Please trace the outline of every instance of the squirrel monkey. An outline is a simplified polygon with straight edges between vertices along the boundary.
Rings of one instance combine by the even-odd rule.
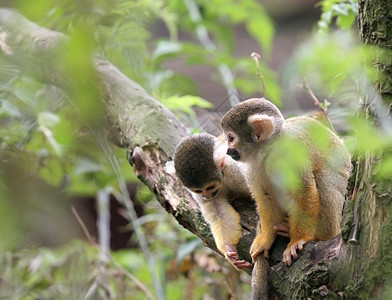
[[[254,261],[263,251],[266,258],[277,234],[275,225],[284,222],[288,217],[290,242],[283,254],[283,262],[290,267],[292,263],[292,257],[297,260],[297,250],[301,251],[305,243],[311,240],[328,240],[340,233],[340,225],[348,178],[351,170],[351,163],[349,154],[337,136],[330,130],[314,119],[305,117],[296,117],[285,120],[278,108],[266,99],[250,99],[233,106],[224,116],[221,122],[227,141],[228,147],[227,154],[244,166],[246,180],[255,200],[260,219],[258,232],[251,246],[250,253]]]
[[[242,234],[239,215],[228,201],[240,197],[251,198],[250,192],[237,162],[226,156],[226,150],[222,142],[222,146],[219,150],[219,140],[213,136],[207,133],[202,133],[186,138],[180,142],[176,149],[174,157],[174,165],[177,175],[185,187],[193,193],[201,208],[204,218],[210,226],[217,247],[230,263],[240,269],[247,269],[252,267],[252,264],[244,260],[240,260],[236,247]]]

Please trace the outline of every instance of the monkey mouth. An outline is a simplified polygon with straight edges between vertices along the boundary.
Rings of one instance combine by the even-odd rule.
[[[237,161],[239,161],[241,157],[238,151],[234,148],[230,148],[228,149],[226,154],[230,156],[233,159]]]

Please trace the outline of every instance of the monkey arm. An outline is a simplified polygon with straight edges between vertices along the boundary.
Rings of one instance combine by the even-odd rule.
[[[251,264],[243,260],[239,260],[238,252],[236,247],[242,234],[242,230],[240,222],[240,216],[228,202],[226,199],[217,198],[211,201],[203,201],[201,204],[204,217],[210,226],[217,247],[226,258],[236,267],[241,269],[246,268],[251,268]]]

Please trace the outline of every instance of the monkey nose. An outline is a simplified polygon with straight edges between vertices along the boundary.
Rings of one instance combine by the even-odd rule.
[[[238,151],[234,148],[228,148],[227,152],[226,154],[230,156],[235,160],[237,161],[240,160],[241,157]]]

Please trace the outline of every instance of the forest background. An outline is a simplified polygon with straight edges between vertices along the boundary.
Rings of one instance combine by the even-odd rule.
[[[369,123],[361,112],[370,97],[377,113],[384,109],[379,92],[368,80],[377,81],[379,74],[372,69],[375,50],[361,47],[356,24],[359,4],[355,1],[322,0],[309,6],[309,1],[206,1],[180,0],[158,1],[153,0],[117,1],[62,1],[38,0],[32,6],[30,1],[2,1],[1,6],[14,8],[25,17],[40,26],[65,34],[68,38],[62,47],[56,67],[63,71],[64,83],[71,76],[74,83],[60,88],[39,79],[44,66],[26,57],[22,64],[33,65],[27,73],[7,57],[9,51],[4,34],[0,36],[1,57],[0,84],[0,120],[1,124],[0,173],[0,298],[9,299],[185,299],[226,299],[230,297],[246,300],[250,294],[250,276],[235,270],[166,212],[147,187],[138,180],[127,160],[129,153],[109,142],[115,140],[105,130],[105,107],[97,99],[101,91],[94,81],[94,71],[88,62],[96,55],[105,58],[173,112],[186,127],[189,134],[204,131],[218,134],[217,120],[237,100],[263,95],[281,107],[287,116],[301,114],[310,110],[324,110],[354,156],[382,153],[391,146],[389,114],[379,113],[376,124],[381,130]],[[375,178],[381,181],[390,178],[392,171],[392,156],[387,152],[376,164]],[[22,32],[31,25],[16,22],[11,25]],[[131,112],[130,118],[143,118],[144,110]],[[1,22],[9,22],[6,9],[0,12]],[[320,105],[314,106],[314,98],[320,99]]]

